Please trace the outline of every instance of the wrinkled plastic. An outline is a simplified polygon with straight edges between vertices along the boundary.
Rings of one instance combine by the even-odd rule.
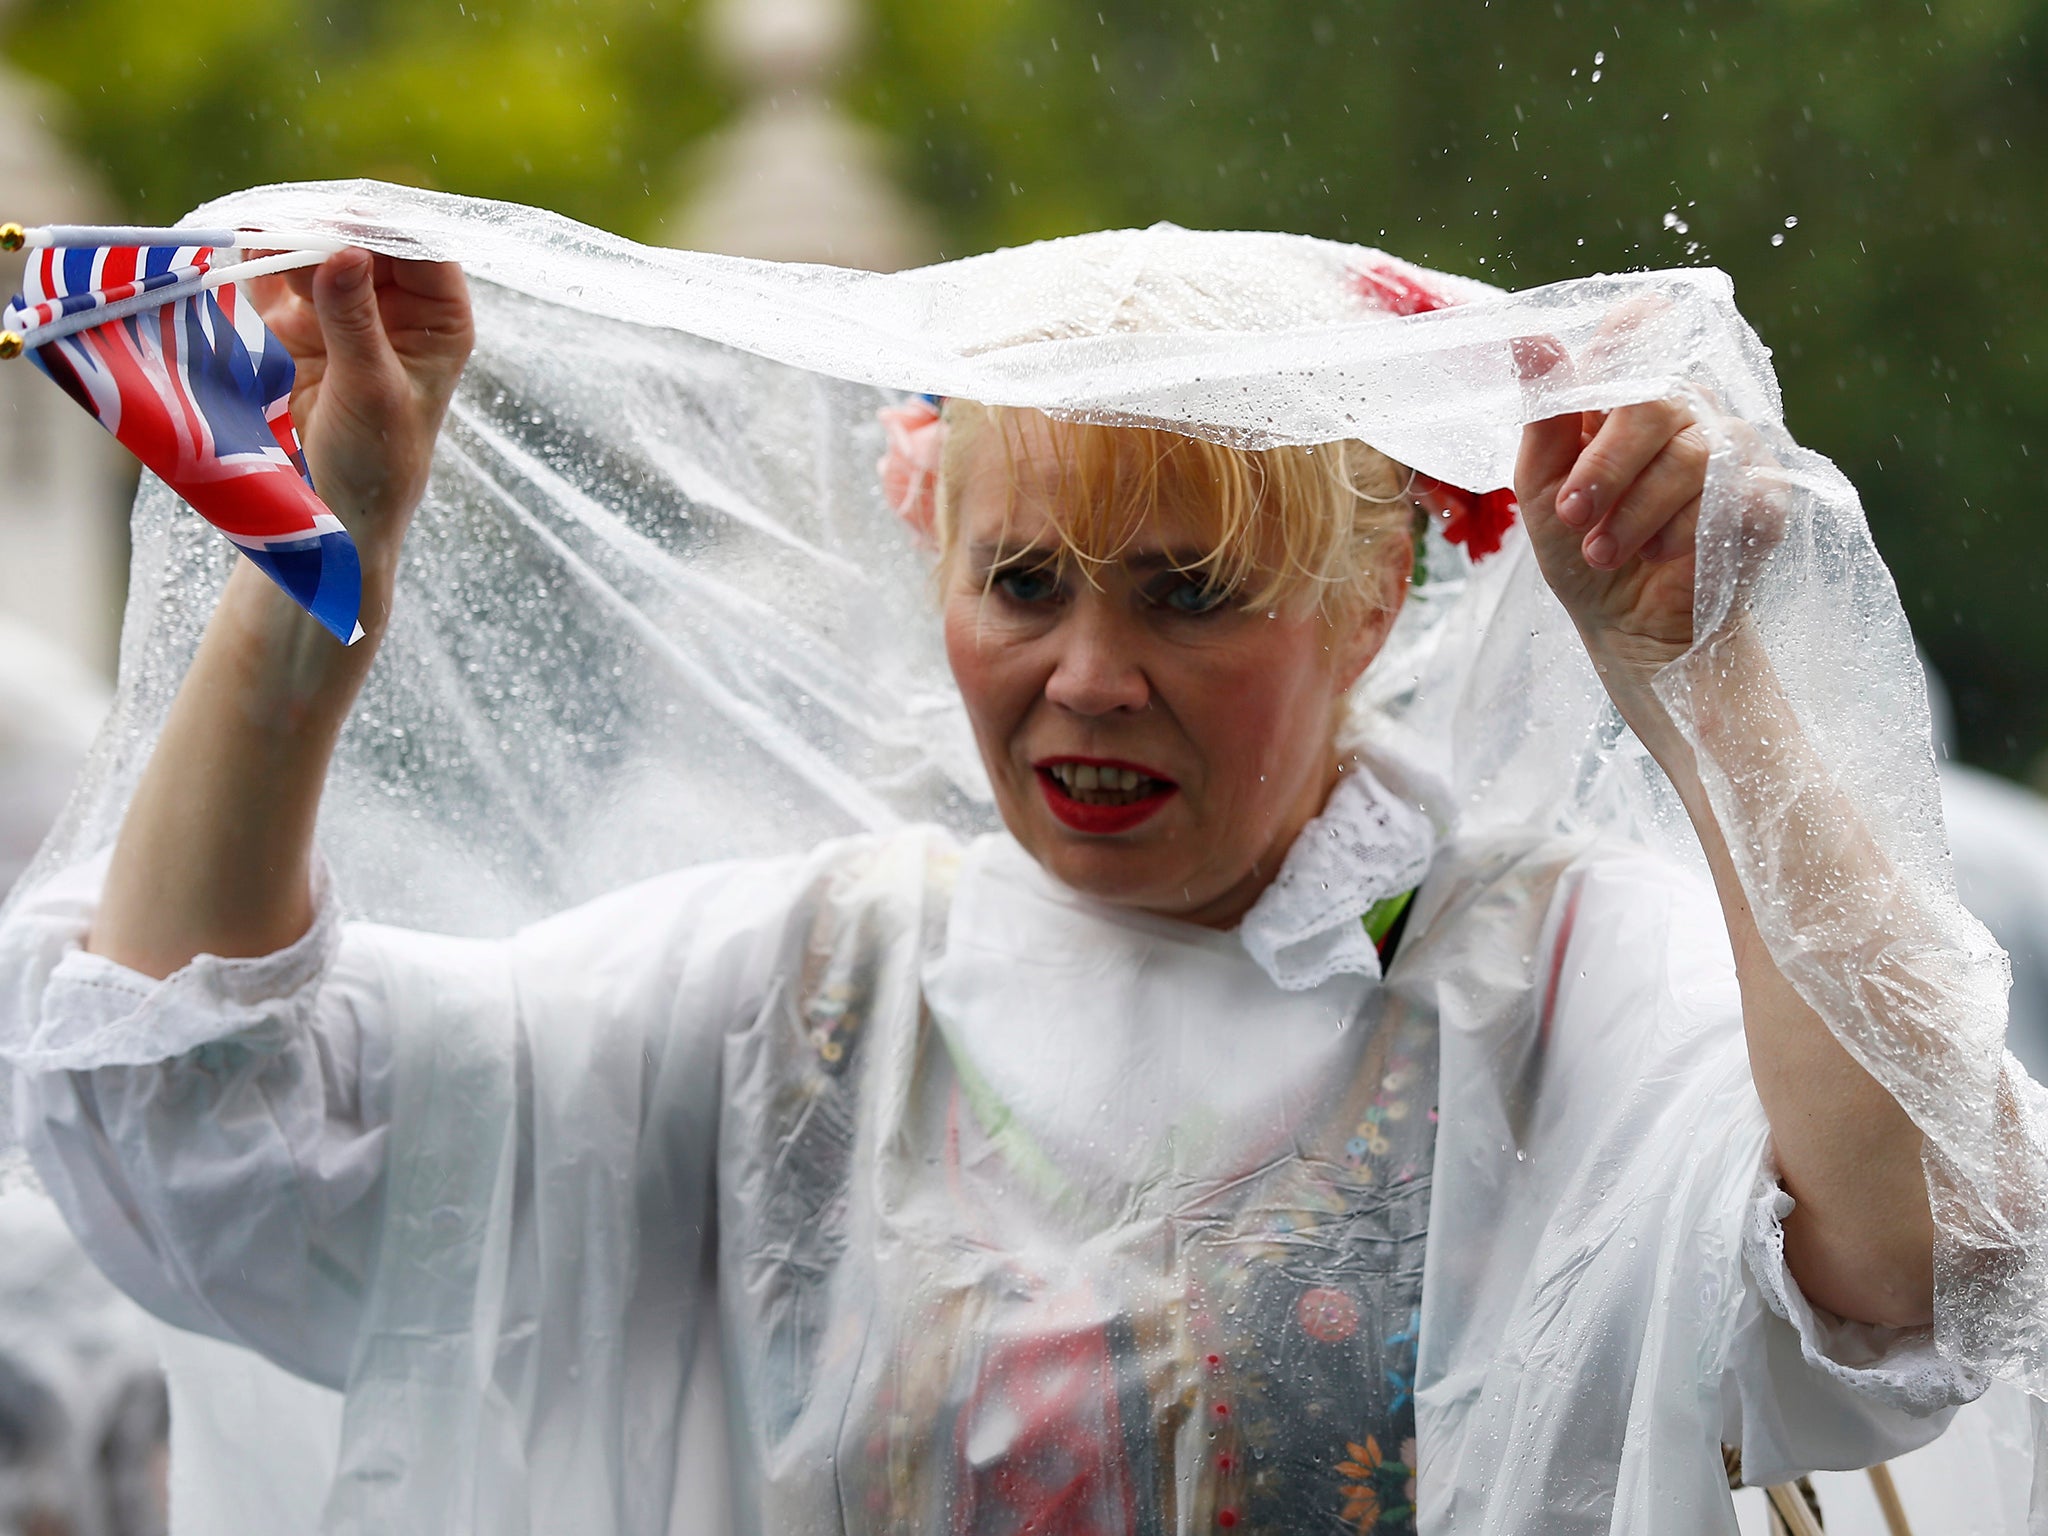
[[[644,249],[534,211],[366,184],[259,189],[211,206],[201,216],[329,231],[396,255],[462,259],[477,289],[480,333],[414,534],[386,652],[343,739],[320,832],[353,912],[408,926],[487,935],[677,863],[800,850],[838,833],[928,821],[962,832],[992,824],[985,786],[926,611],[927,567],[880,502],[876,408],[914,390],[1040,408],[1083,420],[1161,425],[1251,447],[1361,437],[1434,479],[1478,490],[1508,483],[1523,422],[1694,391],[1742,419],[1750,435],[1718,447],[1700,512],[1696,644],[1658,686],[1689,737],[1767,944],[1800,993],[1926,1131],[1939,1232],[1937,1333],[1951,1358],[2048,1394],[2048,1137],[2042,1093],[2003,1052],[2005,961],[1954,897],[1912,640],[1850,484],[1786,434],[1768,357],[1714,270],[1587,278],[1511,296],[1444,278],[1460,306],[1395,320],[1359,304],[1351,275],[1378,254],[1297,237],[1153,231],[1084,237],[888,276]],[[1518,537],[1476,572],[1445,545],[1360,692],[1374,763],[1449,832],[1607,833],[1697,860],[1668,784],[1609,708],[1576,637]],[[227,569],[228,556],[154,486],[140,498],[118,708],[40,873],[106,844]],[[1732,649],[1761,646],[1798,714],[1798,740],[1764,763],[1716,687]],[[1648,1454],[1618,1495],[1643,1517],[1707,1491]],[[1851,837],[1863,877],[1838,889],[1812,884],[1797,839]],[[1681,1372],[1699,1341],[1679,1309],[1650,1322]],[[1537,371],[1517,341],[1550,337],[1565,361]]]

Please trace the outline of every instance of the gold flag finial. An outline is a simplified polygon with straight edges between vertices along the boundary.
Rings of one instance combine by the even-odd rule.
[[[0,223],[0,251],[13,252],[22,249],[25,243],[25,232],[23,226],[15,222]]]
[[[0,361],[11,360],[19,357],[24,349],[24,337],[18,333],[13,331],[0,332]]]

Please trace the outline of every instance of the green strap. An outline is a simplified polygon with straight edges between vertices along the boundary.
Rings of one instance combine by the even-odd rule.
[[[1375,948],[1384,943],[1387,935],[1413,898],[1416,891],[1412,889],[1376,903],[1363,914],[1362,923]]]
[[[1017,1122],[1012,1110],[968,1059],[963,1049],[955,1047],[949,1052],[969,1108],[989,1140],[1041,1198],[1055,1204],[1063,1204],[1075,1195],[1071,1184],[1029,1134]]]

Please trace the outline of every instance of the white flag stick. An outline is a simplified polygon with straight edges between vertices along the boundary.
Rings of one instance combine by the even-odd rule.
[[[331,235],[289,230],[245,230],[134,226],[58,225],[27,227],[12,223],[0,224],[0,250],[92,248],[104,246],[206,247],[240,250],[301,250],[331,254],[347,248],[350,242]]]
[[[297,250],[236,262],[204,272],[182,282],[139,293],[106,306],[87,309],[58,318],[42,326],[0,333],[0,358],[11,358],[50,341],[174,302],[183,297],[217,288],[227,283],[317,264],[325,260],[329,251]],[[6,318],[13,319],[21,313],[9,307]]]

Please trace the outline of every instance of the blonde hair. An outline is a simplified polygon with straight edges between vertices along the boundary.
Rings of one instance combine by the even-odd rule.
[[[1407,547],[1418,513],[1410,494],[1411,472],[1359,440],[1250,451],[1158,429],[1055,421],[1038,412],[953,399],[945,407],[946,428],[933,530],[943,570],[958,538],[957,501],[967,454],[993,431],[1005,452],[1007,485],[1014,499],[1026,431],[1051,431],[1056,443],[1054,497],[1063,558],[1089,573],[1114,561],[1163,509],[1191,521],[1205,552],[1187,568],[1247,607],[1279,607],[1337,615],[1370,612],[1386,605],[1381,566],[1391,549]]]

